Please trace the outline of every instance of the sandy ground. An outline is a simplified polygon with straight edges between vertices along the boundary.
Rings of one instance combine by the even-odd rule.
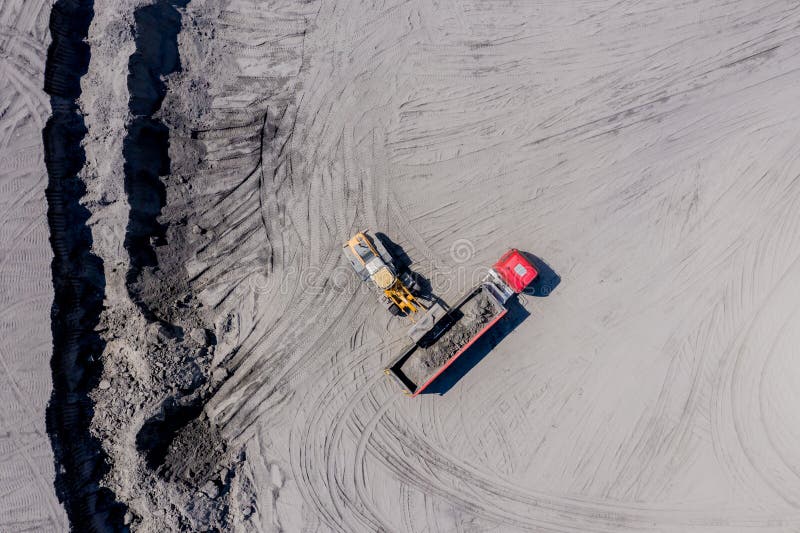
[[[42,128],[50,112],[49,102],[42,89],[46,48],[50,38],[47,30],[49,3],[45,1],[0,0],[0,488],[0,531],[63,531],[67,529],[66,515],[57,500],[53,485],[54,473],[53,454],[45,427],[45,408],[51,393],[50,355],[51,351],[50,310],[53,296],[50,262],[52,257],[46,215],[45,188],[47,181],[42,152]]]
[[[548,298],[524,298],[529,316],[445,395],[406,400],[378,372],[391,356],[397,335],[367,296],[323,287],[317,297],[302,288],[283,296],[266,275],[263,289],[244,288],[225,298],[232,281],[200,295],[238,318],[241,349],[232,364],[237,369],[207,407],[231,440],[247,442],[245,470],[260,488],[257,511],[264,530],[279,524],[288,530],[389,531],[624,531],[795,530],[798,496],[795,402],[798,270],[797,85],[800,80],[796,34],[800,13],[793,2],[742,2],[425,3],[320,5],[305,31],[303,59],[289,141],[264,195],[267,230],[277,271],[318,269],[325,280],[341,265],[335,246],[359,227],[382,228],[424,269],[456,270],[489,264],[511,245],[537,254],[562,278]],[[243,28],[269,27],[270,6],[232,2],[223,39],[243,39]],[[266,45],[254,36],[236,57],[243,76],[265,76]],[[225,272],[264,244],[257,233],[215,267]],[[245,149],[218,142],[207,158],[238,155],[239,167],[252,160]],[[240,93],[216,99],[220,108],[257,101],[258,91]],[[456,256],[453,242],[465,238],[474,253]]]
[[[56,281],[56,328],[76,323],[73,335],[54,345],[53,362],[65,375],[54,388],[75,410],[54,414],[51,434],[61,471],[67,513],[76,530],[392,531],[429,532],[526,531],[679,532],[800,530],[800,419],[798,414],[800,287],[800,125],[800,8],[794,1],[334,2],[231,0],[59,1],[65,12],[82,6],[86,24],[61,33],[47,67],[70,66],[48,90],[60,105],[52,117],[62,128],[48,159],[49,184],[64,192],[48,205],[75,223],[51,228],[57,264],[69,269],[71,286]],[[339,249],[351,234],[366,227],[387,234],[444,300],[454,302],[482,270],[513,245],[549,264],[537,286],[519,299],[493,349],[473,356],[431,394],[408,400],[381,370],[405,344],[403,319],[391,317],[351,272]],[[26,313],[48,313],[49,299],[43,231],[40,159],[32,159],[15,181],[2,180],[3,200],[14,209],[38,202],[1,229],[14,247],[30,241],[30,268],[0,263],[5,292],[9,275],[35,278]],[[2,117],[6,153],[37,145],[48,102],[6,82],[1,91],[18,95]],[[43,355],[30,379],[4,392],[47,400],[47,328],[19,310],[11,327],[40,328],[29,350]],[[13,14],[41,37],[2,41],[6,66],[27,40],[42,64],[44,16],[26,20],[13,2],[0,13]],[[49,463],[42,429],[28,431],[38,439],[12,460],[28,468]],[[41,523],[64,524],[60,511],[39,505]],[[7,367],[18,357],[0,345]],[[31,477],[43,482],[53,473],[41,469]]]

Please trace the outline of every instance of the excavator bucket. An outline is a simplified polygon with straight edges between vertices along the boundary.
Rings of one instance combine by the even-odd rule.
[[[408,329],[408,335],[415,343],[417,342],[430,331],[431,331],[441,318],[445,316],[446,312],[440,303],[436,302]]]
[[[416,299],[399,279],[396,279],[394,283],[390,288],[385,290],[385,294],[403,312],[413,320],[413,314],[417,312],[418,308],[416,304]]]

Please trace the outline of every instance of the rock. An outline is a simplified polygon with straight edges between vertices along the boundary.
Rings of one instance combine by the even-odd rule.
[[[213,499],[217,497],[219,493],[219,490],[216,484],[212,481],[209,481],[202,487],[201,492],[210,498]]]
[[[226,369],[222,367],[217,367],[212,373],[212,380],[217,381],[221,381],[228,377],[228,373]]]
[[[189,333],[189,336],[192,340],[201,345],[206,345],[206,335],[205,331],[199,328],[192,328]]]

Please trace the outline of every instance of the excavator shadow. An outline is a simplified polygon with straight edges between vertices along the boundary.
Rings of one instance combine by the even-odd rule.
[[[410,269],[410,267],[413,262],[402,247],[390,239],[388,236],[381,232],[375,232],[375,236],[391,255],[398,273],[407,272],[414,281],[414,293],[424,301],[431,305],[438,300],[433,293],[431,281],[417,272]]]
[[[515,296],[507,303],[508,311],[505,317],[498,322],[493,328],[488,331],[457,359],[452,363],[450,367],[423,391],[420,395],[431,394],[444,395],[449,391],[468,373],[479,363],[509,334],[530,315]]]

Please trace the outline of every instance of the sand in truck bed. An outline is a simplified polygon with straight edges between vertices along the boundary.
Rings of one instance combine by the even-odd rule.
[[[446,363],[448,359],[457,353],[476,334],[498,314],[500,310],[497,306],[484,292],[480,291],[458,309],[464,316],[454,324],[434,342],[424,348],[426,339],[422,339],[421,344],[401,367],[402,372],[418,386],[422,385],[439,367]]]

